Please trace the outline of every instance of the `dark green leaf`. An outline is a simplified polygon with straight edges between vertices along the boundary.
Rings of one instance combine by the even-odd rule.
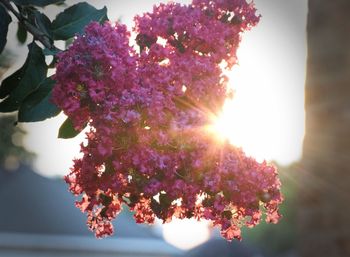
[[[51,23],[50,19],[47,16],[42,13],[38,11],[34,11],[35,24],[45,35],[51,39],[52,39],[53,35],[52,34],[51,27]]]
[[[32,122],[41,121],[55,116],[59,114],[61,110],[57,106],[51,102],[51,95],[52,89],[55,85],[55,81],[50,78],[47,78],[41,82],[38,89],[27,97],[25,99],[22,103],[19,110],[18,117],[18,122]]]
[[[46,78],[47,71],[47,67],[44,56],[42,52],[42,49],[34,43],[28,44],[29,52],[26,61],[22,68],[16,72],[3,82],[6,84],[4,91],[9,92],[9,96],[0,103],[0,112],[10,112],[18,110],[19,107],[23,100],[30,94],[37,89],[42,80]],[[2,85],[0,89],[4,86]],[[13,82],[13,87],[11,87],[12,85]]]
[[[58,4],[63,2],[66,0],[13,0],[14,3],[18,5],[30,5],[42,7],[52,4]]]
[[[45,48],[44,50],[43,48],[43,52],[45,56],[55,55],[61,52],[62,52],[62,50],[57,48],[53,49],[49,49]]]
[[[27,32],[23,25],[22,24],[18,22],[17,36],[18,41],[22,44],[24,44],[26,42],[27,36]]]
[[[75,36],[75,34],[83,32],[84,27],[92,21],[96,21],[101,22],[107,20],[107,11],[106,7],[99,10],[85,2],[81,2],[66,9],[61,13],[57,15],[56,19],[52,23],[52,28],[54,36],[54,39],[59,40],[66,40]]]
[[[28,60],[27,60],[22,67],[4,80],[3,81],[0,87],[0,99],[2,99],[9,95],[18,85],[22,78],[26,68],[28,64]]]
[[[10,16],[4,7],[0,4],[0,55],[3,50],[4,49],[7,42],[8,25],[12,20]]]
[[[66,139],[73,138],[78,135],[81,131],[82,130],[78,131],[74,129],[73,124],[71,120],[72,119],[67,118],[64,123],[63,123],[59,129],[58,138]]]

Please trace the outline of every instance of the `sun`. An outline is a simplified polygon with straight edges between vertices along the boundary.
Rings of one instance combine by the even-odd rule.
[[[257,161],[270,160],[274,160],[281,164],[286,165],[299,159],[301,155],[302,143],[304,132],[304,110],[303,106],[304,92],[302,87],[304,78],[302,69],[300,76],[289,80],[288,70],[290,67],[282,66],[278,65],[278,60],[273,58],[267,59],[262,50],[249,44],[254,40],[243,41],[238,53],[239,64],[233,67],[233,69],[227,73],[230,87],[234,90],[234,97],[231,99],[227,99],[220,113],[213,121],[211,128],[215,132],[218,137],[226,139],[235,146],[243,148],[247,155],[254,157]]]

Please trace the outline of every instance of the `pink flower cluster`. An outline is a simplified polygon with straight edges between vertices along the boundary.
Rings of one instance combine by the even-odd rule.
[[[78,130],[89,124],[90,130],[87,134],[87,143],[81,145],[82,158],[75,160],[70,174],[65,178],[70,187],[71,192],[82,197],[77,206],[88,215],[88,224],[98,237],[113,234],[113,227],[111,223],[121,210],[123,203],[134,212],[135,221],[139,223],[153,223],[156,217],[168,223],[174,217],[203,219],[210,220],[221,229],[222,235],[227,239],[240,238],[240,227],[253,226],[260,222],[262,212],[266,212],[268,221],[275,222],[279,219],[278,206],[282,200],[276,169],[266,163],[259,163],[247,156],[239,149],[227,143],[218,143],[205,128],[211,121],[210,117],[218,112],[231,93],[227,89],[227,79],[223,74],[222,67],[231,68],[236,62],[236,52],[242,32],[255,25],[259,19],[252,4],[247,4],[245,0],[195,0],[188,6],[173,3],[156,6],[152,12],[136,17],[134,30],[140,53],[130,46],[130,35],[125,26],[93,23],[87,26],[83,35],[78,36],[68,50],[59,55],[55,79],[57,83],[53,91],[53,100],[69,117]]]

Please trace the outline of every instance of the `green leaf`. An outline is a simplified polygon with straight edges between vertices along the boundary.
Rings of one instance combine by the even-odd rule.
[[[0,99],[2,99],[9,95],[18,85],[23,76],[25,70],[27,66],[28,62],[26,61],[22,67],[11,75],[5,79],[3,81],[0,87]]]
[[[73,44],[74,40],[74,38],[70,38],[66,40],[65,43],[65,49],[68,49],[71,44]]]
[[[18,41],[22,44],[24,44],[26,42],[27,38],[27,32],[23,25],[19,22],[18,23],[18,27],[16,36],[17,36]]]
[[[23,5],[25,6],[30,5],[42,7],[52,4],[58,4],[63,2],[66,0],[13,0],[14,3],[18,5]]]
[[[41,82],[38,89],[27,97],[25,99],[22,103],[19,110],[18,117],[18,122],[32,122],[41,121],[55,116],[59,114],[61,110],[57,106],[51,102],[51,93],[54,86],[56,82],[50,78],[47,78]]]
[[[59,129],[58,138],[66,139],[73,138],[79,134],[82,130],[78,131],[74,129],[73,124],[70,118],[67,118],[64,122]]]
[[[45,48],[44,50],[43,48],[43,54],[46,56],[54,55],[53,56],[58,54],[58,53],[62,52],[62,50],[57,48],[51,49]]]
[[[106,7],[99,10],[85,2],[83,2],[72,6],[64,10],[64,11],[57,15],[56,19],[52,23],[52,29],[54,36],[54,40],[66,40],[73,37],[78,33],[82,33],[85,26],[93,21],[104,22],[107,18],[107,11]]]
[[[0,55],[3,50],[4,49],[7,42],[8,24],[12,21],[11,17],[3,6],[0,3]]]
[[[17,71],[3,82],[0,91],[2,93],[9,93],[9,96],[3,100],[0,104],[0,112],[10,112],[18,110],[19,106],[26,97],[38,88],[42,80],[46,78],[47,70],[48,68],[46,64],[42,49],[34,43],[28,44],[29,52],[25,63],[20,70]]]
[[[33,13],[34,15],[35,23],[40,30],[48,37],[52,40],[53,34],[52,36],[51,26],[51,22],[49,18],[44,14],[38,11],[34,11]]]

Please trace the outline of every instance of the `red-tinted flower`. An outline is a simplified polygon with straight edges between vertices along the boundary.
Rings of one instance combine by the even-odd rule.
[[[240,238],[240,226],[253,226],[259,223],[261,216],[261,204],[265,207],[268,221],[275,222],[279,219],[278,206],[282,200],[276,169],[267,163],[259,163],[244,154],[242,150],[227,143],[219,145],[203,129],[210,121],[209,116],[221,109],[225,100],[230,94],[227,89],[228,79],[223,75],[222,64],[230,68],[236,63],[236,53],[242,32],[255,25],[259,19],[252,4],[248,4],[245,0],[194,0],[192,5],[186,6],[172,3],[159,5],[151,12],[135,18],[136,24],[134,30],[137,35],[136,42],[141,49],[138,55],[129,44],[130,35],[125,26],[118,25],[91,23],[66,51],[59,56],[55,78],[57,82],[53,92],[53,100],[71,119],[77,129],[89,124],[90,130],[86,135],[88,143],[81,146],[82,157],[74,161],[70,174],[65,178],[73,194],[84,196],[77,206],[88,215],[88,224],[98,237],[109,235],[114,231],[111,222],[120,212],[122,204],[128,205],[138,223],[152,223],[157,217],[168,223],[173,217],[205,219],[210,220],[221,229],[222,235],[227,239]]]

